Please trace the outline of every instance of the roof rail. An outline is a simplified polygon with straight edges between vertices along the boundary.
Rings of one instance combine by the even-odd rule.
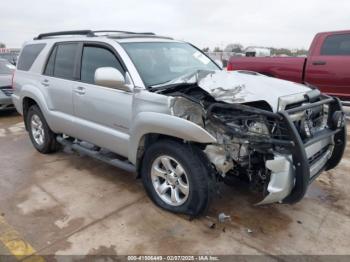
[[[128,34],[145,35],[156,35],[155,33],[151,32],[134,32],[128,31],[112,30],[100,30],[96,31],[91,31],[94,33],[117,33]]]
[[[63,31],[46,33],[40,34],[36,37],[35,36],[34,40],[39,40],[44,38],[56,36],[73,35],[82,35],[90,37],[98,36],[94,33],[118,33],[130,35],[150,35],[155,36],[155,33],[149,32],[132,32],[128,31],[112,30],[100,30],[96,31],[88,30],[76,30],[72,31]]]
[[[90,36],[95,36],[93,31],[89,30],[77,30],[73,31],[64,31],[54,32],[39,34],[36,38],[35,36],[34,40],[38,40],[49,37],[53,36],[70,35],[81,35]]]

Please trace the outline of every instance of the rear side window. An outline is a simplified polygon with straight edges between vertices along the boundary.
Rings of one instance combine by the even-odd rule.
[[[124,71],[121,65],[115,55],[111,51],[107,49],[102,47],[90,46],[85,46],[83,50],[82,60],[81,65],[81,81],[88,83],[94,84],[94,75],[97,68],[104,67],[112,67],[118,69],[124,75]]]
[[[45,46],[47,44],[29,44],[31,45],[26,45],[23,49],[19,58],[17,68],[19,70],[28,71],[31,67],[38,56]]]
[[[54,68],[55,59],[57,50],[57,46],[55,46],[52,52],[51,53],[51,54],[47,63],[44,73],[46,75],[53,76]]]
[[[78,44],[76,43],[69,43],[67,44],[61,44],[57,45],[57,49],[55,52],[55,60],[53,70],[53,76],[61,78],[69,79],[73,79],[74,77],[74,70],[76,54],[78,46]],[[51,58],[50,56],[49,63]]]
[[[44,72],[45,75],[53,76],[55,77],[69,79],[71,80],[74,79],[74,74],[75,60],[78,48],[78,43],[65,43],[63,44],[57,44],[52,51],[46,65]]]
[[[321,49],[321,55],[350,55],[350,34],[337,34],[339,35],[334,35],[328,36],[325,40],[323,45]]]

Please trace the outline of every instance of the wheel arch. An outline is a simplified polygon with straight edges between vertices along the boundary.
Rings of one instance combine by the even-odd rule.
[[[177,117],[165,114],[157,113],[142,112],[134,119],[130,134],[129,153],[129,161],[135,165],[139,171],[141,161],[144,153],[146,151],[147,147],[160,139],[168,139],[180,142],[190,142],[198,144],[206,144],[215,143],[216,139],[203,128],[187,120]]]

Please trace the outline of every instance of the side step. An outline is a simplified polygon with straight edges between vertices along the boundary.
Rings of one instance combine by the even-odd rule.
[[[136,167],[132,164],[126,160],[123,160],[117,157],[119,156],[115,154],[110,152],[104,152],[101,150],[94,150],[90,148],[84,146],[83,147],[81,143],[65,139],[61,136],[57,136],[57,141],[64,146],[69,148],[77,152],[91,157],[116,167],[132,173],[136,173]]]

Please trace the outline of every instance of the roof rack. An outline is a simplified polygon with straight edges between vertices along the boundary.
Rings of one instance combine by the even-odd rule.
[[[63,31],[46,33],[40,34],[36,37],[35,36],[34,40],[39,40],[44,38],[57,36],[72,35],[81,35],[91,37],[93,37],[98,36],[94,33],[119,33],[127,35],[146,35],[155,36],[155,33],[149,32],[132,32],[128,31],[110,30],[100,30],[96,31],[88,30],[76,30],[72,31]]]
[[[79,35],[92,36],[90,37],[95,36],[93,31],[91,30],[77,30],[73,31],[64,31],[54,32],[39,34],[36,38],[35,36],[34,40],[39,40],[45,38],[54,36],[71,35]]]
[[[128,31],[112,30],[99,30],[97,31],[91,31],[94,33],[117,33],[137,35],[156,35],[155,33],[151,32],[134,32]]]

